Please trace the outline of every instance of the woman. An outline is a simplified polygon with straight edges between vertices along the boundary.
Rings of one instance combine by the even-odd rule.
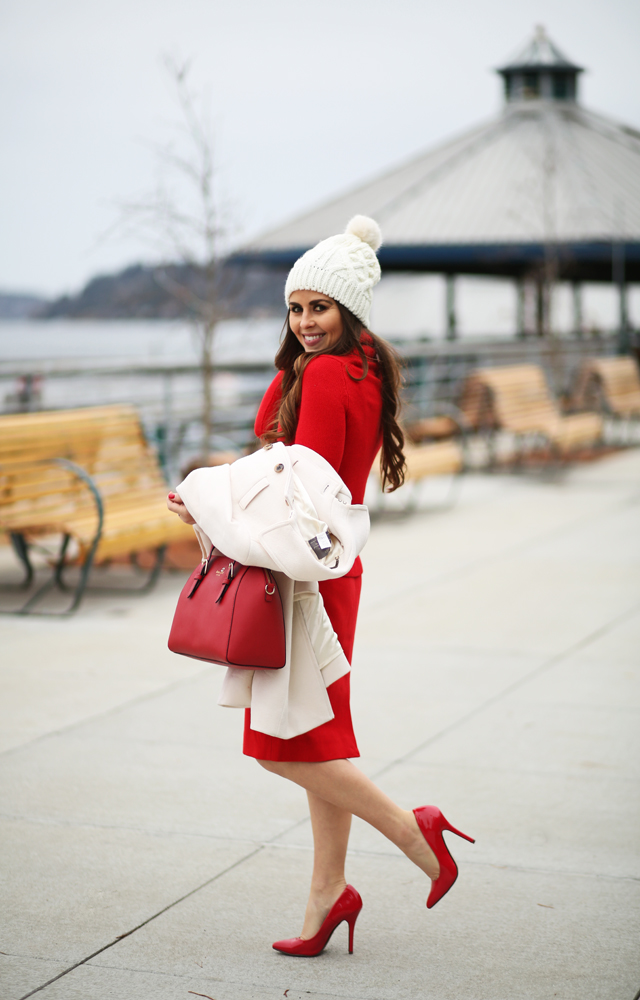
[[[256,419],[255,434],[266,442],[278,439],[312,448],[332,465],[351,492],[355,505],[363,502],[366,483],[376,455],[380,449],[383,484],[390,492],[403,484],[403,434],[397,422],[400,375],[395,354],[389,346],[367,330],[373,287],[381,277],[376,252],[382,240],[375,221],[356,215],[343,234],[322,241],[295,262],[284,289],[288,312],[284,338],[275,360],[279,372],[264,397]],[[349,708],[349,674],[327,687],[334,719],[308,732],[285,741],[251,729],[251,709],[246,710],[243,753],[255,757],[263,767],[302,786],[307,791],[314,842],[314,860],[311,889],[300,937],[274,942],[273,948],[288,954],[312,956],[321,953],[335,927],[345,919],[349,925],[349,952],[353,950],[353,929],[363,901],[345,879],[345,860],[353,813],[379,830],[433,881],[427,904],[430,908],[449,890],[458,875],[441,833],[446,829],[468,838],[449,825],[436,806],[427,806],[411,811],[398,806],[347,759],[359,756]],[[325,609],[350,663],[352,654],[361,584],[362,567],[359,557],[346,577],[319,583]],[[169,508],[191,522],[177,494],[170,495]]]

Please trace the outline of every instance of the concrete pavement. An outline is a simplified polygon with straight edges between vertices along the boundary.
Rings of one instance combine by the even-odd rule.
[[[449,838],[462,875],[451,893],[431,912],[424,907],[429,882],[374,830],[355,820],[347,875],[365,899],[350,957],[344,924],[317,959],[293,959],[272,952],[271,941],[299,932],[311,870],[311,840],[304,793],[240,755],[242,714],[215,706],[221,671],[167,652],[166,635],[181,578],[165,577],[154,594],[138,599],[92,596],[71,621],[1,619],[0,802],[1,869],[0,998],[9,1000],[35,994],[49,1000],[189,1000],[194,994],[221,1000],[406,1000],[548,1000],[633,1000],[640,987],[640,807],[640,449],[635,449],[551,477],[469,476],[456,507],[376,523],[364,555],[365,581],[352,679],[354,720],[362,754],[359,765],[405,808],[435,801],[453,823],[477,838],[476,845]],[[438,486],[426,483],[424,503]]]

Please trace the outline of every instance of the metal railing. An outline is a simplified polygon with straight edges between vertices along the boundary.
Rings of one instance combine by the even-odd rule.
[[[196,364],[177,365],[173,362],[135,363],[102,359],[84,362],[48,361],[13,361],[0,363],[0,413],[10,413],[131,402],[139,409],[149,440],[155,444],[169,480],[173,481],[189,458],[201,454],[202,377]],[[414,419],[434,410],[441,403],[455,403],[466,375],[479,366],[536,363],[543,366],[555,396],[567,395],[583,358],[615,354],[615,336],[584,339],[528,340],[464,340],[449,342],[394,341],[405,362],[404,406],[406,419]],[[214,450],[243,449],[253,441],[253,423],[260,399],[276,371],[271,364],[242,362],[217,365],[213,380],[214,416]]]

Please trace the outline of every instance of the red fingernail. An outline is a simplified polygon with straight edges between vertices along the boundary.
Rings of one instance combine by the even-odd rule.
[[[169,493],[168,496],[169,499],[171,500],[175,499],[175,494],[173,493]]]

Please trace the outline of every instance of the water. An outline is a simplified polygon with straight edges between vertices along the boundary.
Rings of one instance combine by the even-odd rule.
[[[198,364],[197,337],[189,323],[152,320],[132,321],[65,320],[48,321],[0,321],[0,361],[87,361],[102,359],[117,362]],[[282,323],[279,319],[226,320],[219,324],[215,336],[215,355],[219,364],[246,361],[270,363],[275,355]]]
[[[157,444],[163,462],[173,479],[181,466],[201,450],[202,383],[197,336],[187,322],[133,321],[58,320],[49,322],[11,321],[0,322],[0,413],[69,408],[107,404],[132,403],[138,408],[149,439]],[[252,373],[218,372],[213,380],[216,433],[211,445],[217,450],[241,448],[252,440],[252,427],[257,406],[274,373],[272,366],[282,324],[278,319],[224,321],[219,324],[213,345],[217,364],[248,363],[262,365],[264,370]],[[192,370],[174,371],[175,365]]]

